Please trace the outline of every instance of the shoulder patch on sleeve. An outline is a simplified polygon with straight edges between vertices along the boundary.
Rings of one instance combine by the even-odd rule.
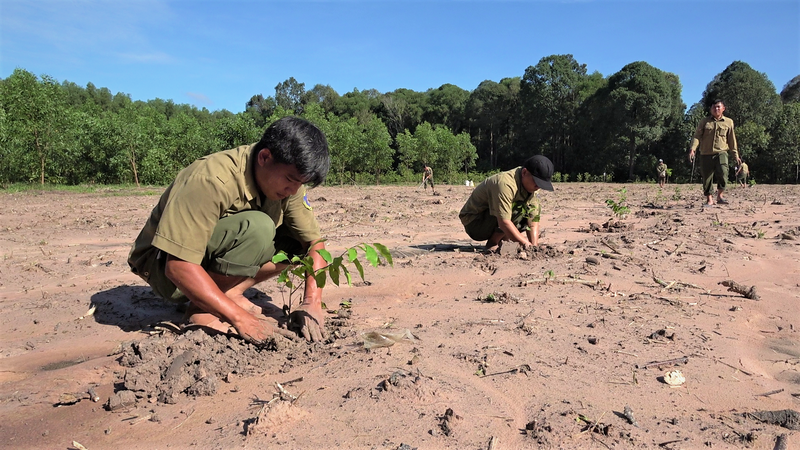
[[[303,199],[303,204],[308,210],[312,210],[312,207],[309,201],[307,193],[305,193]]]

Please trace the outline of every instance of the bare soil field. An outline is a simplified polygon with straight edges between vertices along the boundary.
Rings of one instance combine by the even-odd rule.
[[[559,183],[554,192],[544,192],[541,247],[526,254],[510,244],[491,254],[466,236],[457,216],[472,187],[439,185],[436,196],[415,187],[318,187],[308,194],[334,256],[355,244],[379,242],[391,249],[395,264],[365,268],[366,281],[324,289],[330,339],[316,345],[279,338],[267,348],[257,348],[236,338],[194,330],[173,332],[183,314],[160,300],[126,266],[128,250],[162,190],[112,191],[84,194],[57,192],[0,193],[0,447],[45,449],[262,448],[303,449],[608,449],[799,448],[800,440],[800,186],[756,186],[728,190],[729,205],[703,209],[700,185],[670,185],[662,192],[652,184]],[[272,279],[246,293],[268,315],[281,315],[286,296]],[[624,218],[615,217],[605,200],[618,200],[624,187],[631,212]]]

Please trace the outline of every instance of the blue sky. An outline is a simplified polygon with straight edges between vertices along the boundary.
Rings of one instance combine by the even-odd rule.
[[[449,83],[471,91],[482,81],[522,76],[527,67],[552,54],[571,54],[590,71],[609,76],[633,61],[643,61],[679,76],[687,106],[699,101],[706,84],[735,60],[743,61],[769,78],[779,92],[787,82],[800,73],[800,3],[796,0],[671,0],[391,1],[369,0],[288,1],[120,0],[82,1],[0,0],[0,78],[8,77],[16,67],[86,86],[87,82],[131,95],[134,100],[166,99],[216,110],[242,111],[252,94],[274,95],[276,85],[292,76],[309,90],[316,84],[330,84],[340,95],[356,89],[388,92],[402,87],[422,92]]]

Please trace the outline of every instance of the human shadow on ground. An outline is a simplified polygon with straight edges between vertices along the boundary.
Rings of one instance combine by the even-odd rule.
[[[138,286],[122,285],[110,289],[98,292],[91,297],[91,302],[96,308],[93,316],[96,322],[100,324],[115,326],[126,332],[147,330],[159,323],[169,322],[179,327],[184,321],[184,306],[163,300],[153,292],[149,286]],[[259,290],[252,288],[245,291],[245,296],[261,309],[263,315],[277,319],[283,318],[284,314],[281,307],[271,302],[271,298]]]
[[[405,257],[418,255],[433,252],[450,252],[473,253],[480,253],[485,250],[483,245],[475,245],[467,243],[434,243],[432,244],[420,244],[394,249],[391,251],[394,257]]]

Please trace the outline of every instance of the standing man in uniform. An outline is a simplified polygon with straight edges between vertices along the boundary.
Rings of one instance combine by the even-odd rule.
[[[706,198],[705,206],[714,206],[713,183],[717,185],[716,203],[727,205],[728,201],[724,199],[723,194],[727,184],[729,155],[733,156],[739,165],[741,160],[738,154],[737,144],[734,131],[734,124],[731,118],[723,116],[725,106],[723,100],[714,100],[710,109],[710,116],[703,118],[698,125],[692,141],[689,156],[690,161],[694,161],[696,151],[699,145],[700,151],[700,162],[701,176],[703,180],[703,191]]]
[[[553,163],[544,155],[537,155],[526,160],[522,166],[496,174],[486,179],[475,188],[459,213],[459,217],[468,235],[473,239],[479,241],[486,241],[486,250],[493,251],[497,249],[500,242],[504,240],[517,242],[524,247],[538,246],[541,206],[536,193],[539,189],[553,191],[551,180],[553,172]]]
[[[657,171],[659,182],[659,187],[663,189],[665,185],[667,173],[667,166],[663,161],[663,159],[659,159],[659,163],[657,167]]]
[[[423,177],[422,184],[426,192],[428,183],[430,183],[432,190],[432,194],[435,194],[435,190],[434,185],[432,168],[426,165],[425,165],[423,173]]]
[[[220,332],[234,332],[250,342],[262,343],[276,332],[290,338],[297,335],[265,318],[260,308],[245,297],[244,292],[255,284],[278,274],[287,265],[271,263],[272,258],[278,250],[301,255],[310,252],[315,270],[325,267],[325,261],[317,251],[324,248],[319,226],[313,214],[304,185],[315,186],[323,183],[330,166],[327,141],[323,133],[307,120],[286,116],[269,126],[258,143],[212,154],[199,159],[181,171],[162,195],[132,247],[128,261],[132,271],[145,280],[160,297],[177,302],[190,301],[186,315],[189,323]],[[324,315],[321,305],[322,292],[312,275],[306,279],[303,303],[289,316],[289,324],[311,342],[325,339]]]
[[[747,163],[742,160],[737,169],[735,174],[737,182],[739,183],[741,187],[747,187],[747,178],[749,174],[749,169]]]

